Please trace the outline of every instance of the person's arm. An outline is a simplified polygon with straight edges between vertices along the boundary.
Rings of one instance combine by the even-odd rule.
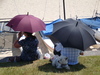
[[[17,39],[14,43],[14,47],[16,48],[20,48],[22,46],[18,43],[19,41],[19,40],[23,34],[24,33],[20,32],[18,34],[18,38]]]

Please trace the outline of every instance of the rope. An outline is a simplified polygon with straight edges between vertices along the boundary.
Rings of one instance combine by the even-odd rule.
[[[99,5],[100,0],[97,0],[95,4],[95,7],[93,13],[93,15],[92,18],[94,15],[97,16],[97,13]]]
[[[4,46],[3,49],[5,46],[5,34],[4,32],[4,37],[3,35],[4,39],[3,37],[4,43],[3,42]]]
[[[18,8],[15,0],[12,1],[14,1],[14,5],[17,12],[19,14]]]
[[[2,49],[4,49],[5,46],[5,42],[8,41],[10,45],[10,41],[5,38],[6,34],[3,30],[4,29],[4,24],[6,24],[3,22],[1,26],[1,31],[5,33],[2,34],[3,36],[0,36],[0,38],[2,38],[4,42],[3,45]],[[1,34],[1,33],[0,34]]]
[[[3,42],[4,45],[2,49],[5,47],[5,35],[3,36],[4,44]],[[2,24],[2,32],[4,28],[4,21]]]
[[[7,39],[4,40],[10,43],[8,44],[12,44],[11,41],[7,40]],[[4,39],[3,38],[1,35],[0,38]],[[6,36],[6,35],[5,34],[5,36]]]
[[[46,10],[47,4],[47,0],[46,0],[45,5],[44,12],[42,20],[44,20]],[[60,0],[59,1],[59,19],[61,19],[61,11],[60,8],[61,10]]]
[[[95,10],[97,7],[97,1],[96,1],[93,13],[92,18],[95,14],[96,10]]]
[[[47,0],[45,1],[45,5],[44,12],[42,20],[44,20],[46,10],[47,4]]]
[[[1,27],[1,31],[3,31],[4,27],[4,23],[2,23]],[[4,41],[3,45],[4,43],[4,46],[1,48],[3,49],[5,47],[5,35],[3,39]]]
[[[61,10],[60,0],[59,1],[59,19],[61,19],[61,11],[60,8]]]
[[[98,0],[97,5],[97,11],[99,6],[100,0]]]
[[[2,38],[1,35],[0,38],[4,39],[2,40],[4,41],[3,44],[2,49],[4,49],[5,45],[5,38],[4,34]]]

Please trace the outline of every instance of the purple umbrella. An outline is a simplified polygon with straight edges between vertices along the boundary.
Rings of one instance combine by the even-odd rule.
[[[16,16],[10,20],[8,24],[5,26],[8,26],[12,28],[13,30],[18,31],[31,32],[31,33],[39,31],[45,30],[45,26],[46,26],[44,22],[40,19],[34,16],[30,15],[18,15]]]

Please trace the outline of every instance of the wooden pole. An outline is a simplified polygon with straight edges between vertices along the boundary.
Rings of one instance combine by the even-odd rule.
[[[65,0],[63,0],[63,7],[64,19],[65,21],[66,17],[65,6]]]

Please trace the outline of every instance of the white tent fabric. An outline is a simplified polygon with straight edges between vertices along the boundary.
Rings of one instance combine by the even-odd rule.
[[[0,19],[5,18],[11,18],[19,14],[26,14],[28,11],[30,15],[31,14],[41,19],[44,17],[44,21],[51,21],[59,18],[59,1],[60,1],[60,11],[61,19],[63,19],[63,7],[62,3],[63,4],[62,0],[44,0],[40,1],[42,0],[0,0]],[[73,18],[73,17],[75,18],[77,14],[78,19],[79,18],[84,18],[82,17],[86,18],[88,15],[88,17],[92,17],[94,9],[95,9],[95,6],[97,2],[97,0],[65,0],[66,12],[66,18]],[[100,12],[100,8],[98,8],[98,12]],[[45,11],[45,16],[44,14]]]

